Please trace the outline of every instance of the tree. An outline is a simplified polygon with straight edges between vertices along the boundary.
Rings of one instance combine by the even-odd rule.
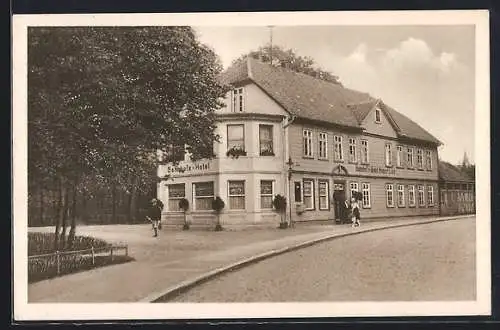
[[[136,190],[146,190],[158,179],[156,172],[159,161],[156,152],[161,151],[163,161],[172,161],[172,154],[168,152],[171,145],[186,145],[193,159],[210,158],[213,154],[213,142],[219,138],[215,133],[215,110],[220,108],[227,88],[219,83],[218,76],[223,68],[214,52],[199,42],[191,28],[187,27],[30,27],[28,33],[28,159],[30,187],[48,187],[58,192],[59,218],[56,222],[56,237],[65,223],[73,196],[67,198],[74,187],[80,193],[91,195],[102,188],[116,187],[130,193]],[[70,233],[74,233],[76,224],[72,220]]]
[[[285,217],[287,202],[285,197],[279,194],[277,194],[274,198],[272,202],[274,208],[280,215],[280,224],[279,228],[283,229],[287,228],[287,224],[285,220]]]
[[[252,58],[258,59],[266,63],[271,63],[271,58],[273,64],[285,67],[291,70],[302,73],[327,81],[340,85],[339,77],[317,67],[313,59],[309,57],[296,54],[292,49],[284,49],[279,46],[267,44],[267,45],[261,47],[257,50],[252,51],[247,54],[243,55],[234,61],[233,64],[246,59],[248,56]]]
[[[216,224],[215,231],[221,231],[224,229],[223,228],[220,222],[220,214],[225,206],[225,202],[222,200],[220,196],[215,196],[217,197],[212,200],[212,209],[215,211],[216,215]]]

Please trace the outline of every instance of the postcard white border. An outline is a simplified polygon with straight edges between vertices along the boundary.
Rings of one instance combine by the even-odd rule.
[[[464,11],[406,11],[348,12],[288,12],[242,13],[123,14],[21,15],[13,15],[13,117],[13,212],[14,276],[14,320],[69,320],[174,319],[249,318],[367,316],[439,316],[462,315],[491,315],[490,215],[490,170],[489,35],[489,13],[485,10]],[[197,26],[342,25],[475,25],[476,41],[475,69],[476,73],[476,96],[475,141],[477,209],[476,220],[477,300],[469,302],[390,302],[320,303],[272,303],[196,304],[156,304],[128,303],[96,304],[40,304],[27,302],[27,166],[27,26],[87,26],[91,25],[112,26],[192,25]]]

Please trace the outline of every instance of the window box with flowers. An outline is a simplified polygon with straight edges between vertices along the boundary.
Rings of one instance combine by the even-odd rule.
[[[232,147],[226,152],[226,156],[233,158],[237,158],[241,156],[246,156],[247,154],[247,152],[243,149],[239,147]]]

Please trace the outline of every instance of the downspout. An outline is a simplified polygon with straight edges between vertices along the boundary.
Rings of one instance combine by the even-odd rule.
[[[290,153],[289,148],[290,145],[288,137],[288,128],[295,120],[298,117],[294,115],[290,115],[287,119],[288,119],[283,125],[283,140],[284,144],[283,153],[283,169],[284,169],[283,173],[287,173],[285,180],[285,184],[287,184],[288,197],[289,219],[289,224],[292,225],[292,215],[291,184],[291,169],[287,167],[287,162],[290,157]]]

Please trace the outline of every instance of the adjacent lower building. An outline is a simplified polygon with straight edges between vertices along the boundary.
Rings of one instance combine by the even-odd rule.
[[[179,226],[183,221],[183,213],[179,210],[178,201],[185,197],[190,203],[188,218],[193,225],[212,226],[216,218],[210,202],[218,195],[227,203],[220,217],[224,226],[252,225],[276,227],[280,218],[272,208],[272,200],[277,193],[286,196],[288,203],[286,217],[287,221],[334,221],[341,216],[341,202],[352,197],[355,191],[361,193],[361,216],[365,219],[439,214],[438,140],[417,124],[379,99],[374,98],[368,94],[352,90],[339,85],[249,58],[235,64],[224,73],[222,79],[233,87],[225,99],[226,106],[218,111],[217,132],[222,139],[214,145],[215,159],[191,162],[188,153],[178,165],[161,165],[158,170],[159,177],[168,174],[169,179],[161,182],[158,187],[158,196],[164,203],[163,222]]]
[[[450,215],[471,214],[475,213],[475,179],[470,177],[459,168],[446,162],[440,161],[439,164],[439,179],[440,201],[440,212],[442,216]]]

